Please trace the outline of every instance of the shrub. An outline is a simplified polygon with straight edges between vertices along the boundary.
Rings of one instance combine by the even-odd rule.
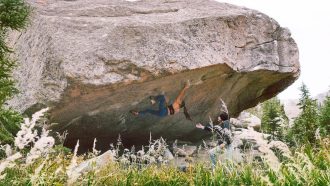
[[[4,103],[19,91],[15,87],[15,83],[12,77],[12,71],[17,63],[8,57],[12,50],[6,45],[5,41],[7,34],[9,30],[20,30],[24,28],[27,24],[28,20],[28,16],[30,12],[30,7],[22,0],[0,0],[0,144],[11,143],[14,135],[17,131],[22,118],[19,113],[12,110],[4,107]]]

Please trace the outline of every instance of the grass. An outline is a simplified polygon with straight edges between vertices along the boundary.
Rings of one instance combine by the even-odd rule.
[[[109,161],[99,164],[91,160],[97,156],[98,152],[95,148],[90,154],[77,156],[76,153],[80,144],[78,142],[74,152],[60,145],[53,146],[53,138],[48,136],[48,131],[44,130],[39,136],[33,128],[36,124],[37,119],[42,116],[47,110],[47,108],[35,113],[32,120],[26,120],[22,125],[20,133],[15,139],[15,147],[1,146],[0,151],[3,156],[0,160],[0,186],[5,185],[95,185],[105,185],[126,186],[137,185],[156,186],[169,185],[173,186],[198,185],[204,186],[231,185],[276,185],[274,186],[307,185],[330,185],[330,138],[318,139],[317,145],[305,145],[294,150],[291,157],[282,158],[282,162],[279,170],[272,170],[266,162],[252,161],[237,163],[231,161],[219,162],[214,170],[211,169],[210,163],[189,163],[184,172],[176,166],[173,162],[168,162],[163,155],[168,146],[163,138],[152,141],[150,136],[150,143],[146,150],[144,148],[135,153],[135,151],[126,149],[119,155],[120,138],[118,139],[117,146],[107,153]],[[88,160],[92,164],[79,175],[75,171],[79,167],[80,163]],[[278,151],[276,155],[280,156],[282,152]],[[27,161],[31,156],[36,157]]]
[[[176,167],[163,164],[146,164],[142,165],[134,164],[129,165],[116,162],[110,162],[101,169],[94,169],[81,175],[72,185],[116,185],[120,186],[127,185],[144,185],[148,186],[175,185],[181,186],[188,185],[203,185],[207,186],[226,185],[310,185],[330,185],[330,151],[329,138],[321,140],[321,145],[319,149],[315,149],[305,146],[295,151],[293,157],[282,164],[281,169],[277,172],[271,169],[266,165],[257,164],[253,162],[237,164],[232,162],[227,162],[219,163],[213,172],[209,167],[209,165],[191,164],[185,172],[181,171]],[[27,165],[21,160],[17,160],[12,168],[6,168],[2,175],[6,175],[0,181],[0,185],[66,185],[69,178],[65,171],[69,164],[73,155],[63,147],[57,147],[56,151],[48,154],[46,158],[40,158],[31,165]],[[78,162],[83,160],[83,157],[78,157]]]

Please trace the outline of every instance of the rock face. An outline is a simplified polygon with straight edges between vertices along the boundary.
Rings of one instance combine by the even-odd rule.
[[[280,162],[274,151],[280,151],[283,156],[287,157],[291,156],[290,150],[286,144],[280,141],[270,141],[266,140],[267,134],[260,133],[253,130],[253,128],[247,129],[240,128],[233,132],[234,138],[233,147],[241,150],[242,155],[246,159],[251,158],[252,160],[257,158],[261,158],[267,162],[269,166],[275,170],[278,170],[280,166]]]
[[[298,116],[300,112],[299,106],[297,105],[299,102],[299,100],[297,99],[288,99],[286,100],[281,100],[281,103],[284,105],[284,109],[286,114],[289,119],[289,123],[292,125],[293,124],[294,118],[298,117]]]
[[[240,113],[237,119],[235,118],[230,118],[230,121],[233,126],[240,128],[252,128],[257,131],[259,131],[261,127],[261,120],[256,116],[248,112],[244,111]]]
[[[170,140],[179,139],[189,141],[197,141],[202,137],[199,131],[195,129],[194,122],[207,121],[217,113],[218,99],[222,98],[227,105],[232,116],[237,116],[240,111],[253,106],[277,94],[296,80],[299,74],[298,49],[288,30],[279,26],[276,21],[257,11],[208,0],[183,0],[179,1],[165,0],[142,1],[97,0],[57,1],[51,0],[30,3],[35,8],[30,25],[22,35],[14,33],[10,37],[16,52],[19,65],[14,75],[17,80],[21,94],[9,102],[10,106],[27,113],[46,105],[52,108],[50,115],[53,122],[58,123],[52,130],[59,131],[69,130],[66,145],[73,147],[79,138],[81,147],[92,147],[93,138],[97,138],[104,150],[121,133],[124,144],[141,143],[147,142],[150,131],[154,137],[162,136]],[[147,100],[148,96],[164,93],[170,103],[175,98],[186,79],[190,79],[193,85],[188,91],[185,100],[189,111],[193,118],[193,123],[184,119],[183,114],[160,118],[149,116],[136,118],[128,114],[129,109],[143,109],[150,107]]]

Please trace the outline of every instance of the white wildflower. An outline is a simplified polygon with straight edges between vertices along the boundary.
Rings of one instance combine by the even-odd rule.
[[[220,100],[220,111],[223,112],[228,113],[228,111],[227,107],[225,103],[222,99],[221,97]]]
[[[13,151],[10,145],[6,144],[4,145],[0,145],[0,149],[4,151],[5,151],[6,157],[8,157],[12,155],[13,153]]]
[[[213,122],[211,117],[209,115],[209,123],[212,129],[213,132]]]
[[[35,141],[35,139],[37,136],[37,132],[36,130],[32,131],[34,125],[30,125],[28,118],[23,125],[22,123],[21,130],[17,132],[15,139],[15,146],[19,148],[20,149],[22,149],[29,144]]]
[[[147,160],[148,162],[150,158],[151,157],[147,154],[146,154],[142,156],[141,159],[143,161]]]
[[[61,144],[62,143],[63,144],[66,138],[68,133],[66,129],[61,135],[59,132],[56,132],[57,137]]]
[[[303,170],[303,172],[303,173],[310,172],[313,170],[314,166],[313,164],[307,155],[303,153],[297,152],[295,153],[299,155],[297,156],[298,162],[296,163],[301,165],[302,164],[304,165],[302,169],[300,170]],[[306,171],[304,171],[304,170],[308,170]]]
[[[0,174],[4,171],[11,162],[9,161],[3,161],[2,163],[1,161],[0,168]]]
[[[125,157],[123,157],[120,159],[120,163],[124,164],[128,164],[129,162],[129,160]]]
[[[154,155],[155,153],[155,146],[153,145],[151,145],[148,152],[150,155]]]
[[[129,149],[125,148],[124,150],[124,154],[126,154],[130,152]]]
[[[208,146],[204,140],[202,140],[204,148],[207,149],[208,149]]]
[[[12,155],[13,151],[10,145],[6,144],[5,147],[6,145],[5,149],[6,157],[8,157]]]
[[[177,148],[177,140],[175,140],[173,144],[172,143],[173,148]]]
[[[158,162],[163,162],[163,157],[161,156],[158,157]]]
[[[161,137],[158,141],[157,139],[158,143],[158,147],[157,152],[159,154],[163,154],[165,151],[167,147],[166,141]]]
[[[79,146],[79,140],[78,140],[75,147],[73,156],[71,160],[71,162],[69,166],[70,167],[75,167],[77,164],[77,154]]]
[[[156,162],[156,161],[155,157],[151,156],[149,156],[148,160],[149,158],[149,163],[152,164]]]
[[[97,139],[95,138],[93,143],[93,147],[92,152],[94,156],[98,156],[100,153],[100,151],[96,150],[96,145]]]
[[[40,137],[35,143],[33,147],[28,154],[26,159],[26,163],[29,164],[33,163],[33,159],[34,160],[40,157],[48,154],[51,150],[55,143],[55,141],[53,137],[49,137],[48,134],[50,132],[45,129],[44,128]]]
[[[112,149],[111,151],[110,149],[110,156],[109,154],[110,159],[115,160],[116,160],[116,157],[118,157],[118,154],[116,150]]]
[[[16,153],[7,158],[6,160],[10,161],[14,161],[22,157],[22,154],[20,152],[16,152]]]
[[[44,114],[46,112],[50,109],[49,108],[45,108],[41,110],[32,115],[32,117],[31,124],[35,125],[36,123]]]
[[[19,152],[16,153],[8,157],[3,161],[0,164],[0,174],[7,168],[9,168],[15,166],[15,164],[13,163],[11,163],[18,159],[22,157],[22,154]]]
[[[136,155],[132,154],[131,153],[130,157],[132,160],[132,162],[136,162],[137,158]]]
[[[134,154],[135,152],[135,148],[134,144],[131,148],[131,154]]]
[[[317,128],[317,130],[315,132],[315,137],[317,140],[321,140],[320,129],[321,128]]]
[[[19,131],[18,132],[15,138],[15,146],[19,148],[19,149],[23,149],[26,146],[31,143],[34,143],[38,135],[36,130],[33,130],[37,120],[39,120],[42,115],[48,110],[48,107],[37,112],[32,116],[32,120],[31,120],[28,118],[24,118],[24,123],[21,124],[21,130]]]
[[[61,156],[59,154],[54,161],[56,164],[56,165],[60,165],[59,166],[55,171],[55,175],[58,175],[59,173],[63,173],[64,169],[62,163],[63,165],[63,160]]]
[[[144,148],[142,145],[142,149],[137,152],[137,154],[139,157],[143,157],[145,155]]]
[[[119,133],[117,141],[117,147],[121,146],[122,144],[121,135]]]
[[[31,176],[31,182],[33,183],[32,185],[36,184],[37,182],[38,177],[39,179],[39,175],[47,160],[48,160],[48,156],[35,170],[34,175]]]
[[[67,171],[66,172],[69,178],[68,183],[69,185],[73,183],[80,175],[77,171],[74,170],[74,169],[77,165],[77,154],[79,146],[79,140],[78,140],[76,145],[74,151],[73,157],[72,157],[70,165],[67,167]]]

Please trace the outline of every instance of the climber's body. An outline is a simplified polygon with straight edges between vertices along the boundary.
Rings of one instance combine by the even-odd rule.
[[[183,99],[186,91],[190,86],[189,80],[185,85],[183,89],[182,89],[177,97],[171,105],[167,106],[166,101],[166,99],[164,95],[152,96],[150,96],[150,100],[152,104],[155,104],[157,101],[159,105],[159,109],[157,110],[148,109],[141,111],[136,111],[132,110],[130,111],[133,115],[138,116],[142,116],[148,113],[154,115],[161,117],[164,117],[169,115],[173,115],[177,113],[179,113],[181,108],[184,108],[184,113],[187,119],[191,120],[190,116],[189,115],[185,106],[185,103]]]

